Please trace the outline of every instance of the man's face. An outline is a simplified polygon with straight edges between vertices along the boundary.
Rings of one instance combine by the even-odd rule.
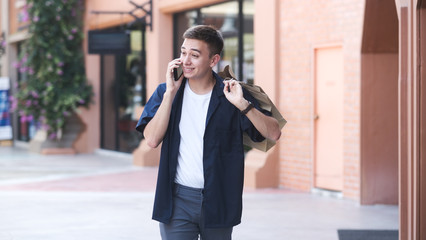
[[[211,58],[210,53],[208,46],[204,41],[193,39],[185,39],[181,47],[181,57],[184,72],[184,76],[189,79],[201,79],[205,77],[209,77],[211,73],[211,68],[216,64],[213,60],[213,55]]]

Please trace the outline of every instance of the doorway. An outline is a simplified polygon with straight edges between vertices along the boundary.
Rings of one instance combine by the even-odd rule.
[[[141,61],[142,41],[142,36],[141,31],[135,30],[130,32],[131,44],[131,50],[129,54],[101,54],[101,120],[100,125],[101,131],[101,149],[130,153],[138,147],[142,138],[141,134],[135,131],[135,127],[142,111],[145,101],[144,97],[145,82],[142,76],[145,66],[144,62]]]
[[[328,190],[339,191],[343,191],[343,145],[344,141],[343,136],[343,102],[344,98],[343,93],[343,53],[341,45],[336,47],[327,47],[315,49],[314,57],[315,65],[314,75],[315,83],[315,104],[314,127],[315,132],[314,137],[314,157],[315,161],[314,174],[314,187]]]

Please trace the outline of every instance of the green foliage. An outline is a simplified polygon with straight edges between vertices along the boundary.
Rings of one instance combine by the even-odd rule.
[[[30,121],[34,119],[41,126],[48,130],[51,138],[56,138],[56,132],[64,127],[66,118],[81,106],[88,107],[91,101],[93,91],[86,78],[84,64],[84,54],[82,49],[84,4],[82,0],[27,0],[28,14],[30,21],[29,30],[31,37],[26,41],[23,54],[16,66],[22,74],[27,75],[27,80],[20,84],[17,96],[17,108],[21,117],[21,121]]]

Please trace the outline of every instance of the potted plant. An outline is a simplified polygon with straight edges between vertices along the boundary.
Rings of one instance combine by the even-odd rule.
[[[29,27],[30,38],[25,42],[24,50],[15,66],[21,73],[26,75],[26,80],[20,83],[17,87],[15,103],[21,122],[34,121],[38,128],[45,131],[50,141],[60,141],[68,120],[81,107],[89,107],[93,93],[92,87],[88,82],[85,74],[84,57],[82,46],[83,35],[83,23],[84,3],[80,0],[27,0],[27,9],[30,22]]]

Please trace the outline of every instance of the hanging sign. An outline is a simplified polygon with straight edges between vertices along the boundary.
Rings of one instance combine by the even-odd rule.
[[[105,31],[93,30],[88,32],[88,50],[89,54],[119,54],[124,55],[131,53],[130,45],[131,47],[130,31],[114,31],[116,32],[109,31]]]

